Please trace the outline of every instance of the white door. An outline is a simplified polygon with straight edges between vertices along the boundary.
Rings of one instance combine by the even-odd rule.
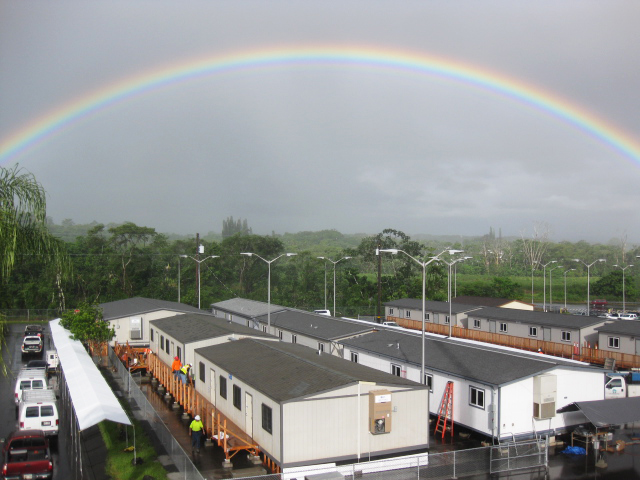
[[[216,404],[216,379],[215,370],[211,369],[210,370],[210,401],[213,405],[215,408]]]
[[[253,435],[253,416],[252,397],[250,394],[245,392],[245,431],[251,438]]]

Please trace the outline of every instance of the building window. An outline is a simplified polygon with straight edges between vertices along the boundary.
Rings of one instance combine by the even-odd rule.
[[[150,341],[153,342],[154,340],[154,331],[152,328],[150,331]]]
[[[227,399],[227,378],[222,375],[220,375],[219,380],[219,393],[221,398]]]
[[[266,431],[271,434],[272,432],[272,409],[266,405],[262,403],[262,428]]]
[[[537,337],[538,331],[537,327],[529,327],[529,336],[532,337]]]
[[[291,340],[293,344],[297,343],[297,335],[293,334],[292,335],[292,340]]]
[[[424,381],[424,383],[428,388],[430,392],[433,392],[433,376],[429,374],[425,374]]]
[[[481,328],[481,321],[478,319],[473,319],[473,327],[478,329]]]
[[[425,312],[425,321],[430,321],[430,313]]]
[[[506,333],[508,331],[507,327],[507,323],[503,322],[502,321],[499,325],[499,331],[502,333]]]
[[[358,353],[356,352],[351,352],[351,361],[355,363],[358,363]]]
[[[445,323],[444,321],[445,325],[451,324],[450,323],[450,318],[447,314],[445,317]]]
[[[394,310],[393,308],[389,308],[389,314],[390,316],[394,314]]]
[[[263,327],[263,332],[267,333],[265,332],[267,332],[267,327],[265,324]]]
[[[233,404],[236,408],[240,410],[242,409],[241,400],[241,388],[237,385],[233,384]]]
[[[247,320],[246,326],[249,327],[250,327],[250,320]]]
[[[160,349],[163,350],[164,350],[164,336],[161,335],[160,340]]]
[[[176,357],[177,355],[179,359],[182,359],[181,351],[181,347],[177,346],[179,347],[176,347]]]
[[[608,347],[611,348],[619,349],[620,347],[620,338],[618,337],[608,337]]]
[[[411,311],[409,310],[408,309],[405,313],[405,317],[407,318],[411,318]]]
[[[401,375],[402,370],[401,365],[393,364],[391,364],[391,374],[396,376],[400,377]]]
[[[205,365],[203,362],[199,362],[199,377],[200,381],[205,382]]]
[[[165,343],[165,347],[166,347],[165,349],[167,354],[170,354],[170,343],[168,339],[167,339]]]
[[[278,330],[278,336],[281,341],[283,338],[283,332],[282,330]]]
[[[567,331],[562,331],[561,334],[561,340],[565,342],[571,342],[571,332]]]
[[[318,350],[319,352],[323,352],[325,351],[324,344],[325,343],[319,342],[318,345]]]
[[[470,386],[470,398],[469,402],[472,406],[484,409],[485,407],[485,390]]]

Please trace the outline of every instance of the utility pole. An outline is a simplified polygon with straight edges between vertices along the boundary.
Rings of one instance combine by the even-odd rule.
[[[197,265],[196,272],[196,288],[198,288],[200,277],[200,264],[199,260],[200,246],[199,233],[197,233],[196,236],[196,255],[195,257]]]
[[[377,246],[376,252],[378,259],[378,290],[377,313],[376,322],[381,324],[381,255],[379,255],[379,251],[381,246],[379,242]]]

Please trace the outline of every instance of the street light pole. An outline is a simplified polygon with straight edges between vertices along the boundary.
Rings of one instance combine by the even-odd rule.
[[[622,270],[623,276],[623,312],[627,313],[626,312],[625,297],[625,270],[630,267],[632,267],[635,265],[628,265],[624,267],[620,267],[622,266],[616,264],[616,265],[613,266],[619,268]]]
[[[552,294],[552,271],[558,268],[563,268],[563,266],[559,265],[557,265],[550,269],[550,309],[552,310],[553,299]]]
[[[448,262],[442,259],[438,259],[439,262],[445,263],[448,267],[448,293],[449,315],[449,337],[452,338],[452,297],[451,278],[451,274],[452,266],[457,263],[471,258],[473,258],[469,256],[461,257],[456,259],[451,262]],[[458,250],[450,250],[449,252],[451,255],[455,253],[461,253],[464,251]]]
[[[270,319],[270,310],[271,312],[270,303],[271,279],[271,264],[280,258],[284,256],[288,257],[298,255],[295,253],[288,253],[282,254],[275,258],[269,261],[254,253],[249,252],[245,252],[240,255],[250,256],[248,257],[255,256],[261,260],[268,264],[268,329],[267,333],[270,333],[270,328],[271,324]]]
[[[461,251],[445,249],[434,257],[430,257],[430,260],[426,261],[426,262],[418,260],[403,250],[395,249],[380,249],[375,253],[383,252],[395,255],[400,252],[406,255],[422,267],[422,275],[423,279],[422,284],[422,330],[421,373],[421,384],[425,384],[425,337],[426,293],[426,266],[438,259],[438,257],[448,251],[456,253]]]
[[[574,268],[566,270],[563,274],[564,276],[564,303],[565,313],[567,309],[567,291],[566,276],[568,272],[577,270]]]
[[[554,261],[547,262],[549,263],[543,265],[543,292],[543,311],[546,312],[546,267],[552,263],[556,263],[558,262],[554,260]]]
[[[606,259],[598,259],[594,261],[590,264],[588,264],[581,260],[576,258],[572,260],[583,264],[587,267],[588,273],[588,284],[587,305],[587,316],[590,316],[590,269],[595,263],[600,262],[606,262]]]
[[[180,257],[185,258],[190,258],[196,262],[197,262],[198,266],[198,309],[200,309],[201,304],[201,299],[200,292],[201,294],[200,284],[201,286],[200,279],[200,273],[199,275],[200,264],[210,258],[216,258],[220,257],[216,255],[208,256],[201,260],[195,258],[187,255],[180,255]]]
[[[327,257],[323,257],[321,256],[316,258],[320,259],[327,260],[333,263],[333,316],[336,316],[336,266],[340,261],[345,260],[351,259],[353,257],[347,256],[342,258],[336,261],[334,261]],[[326,261],[325,263],[325,310],[326,308]]]

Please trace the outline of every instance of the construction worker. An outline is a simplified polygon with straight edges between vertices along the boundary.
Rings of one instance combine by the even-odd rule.
[[[180,381],[184,384],[188,384],[189,369],[191,368],[191,364],[185,364],[180,370]]]
[[[181,368],[182,368],[182,364],[178,356],[175,356],[172,365],[172,372],[174,376],[174,377],[178,378],[179,373]]]
[[[200,451],[201,437],[202,439],[204,426],[199,415],[196,415],[194,419],[191,423],[189,427],[190,433],[191,438],[192,450],[194,449],[199,453]]]

